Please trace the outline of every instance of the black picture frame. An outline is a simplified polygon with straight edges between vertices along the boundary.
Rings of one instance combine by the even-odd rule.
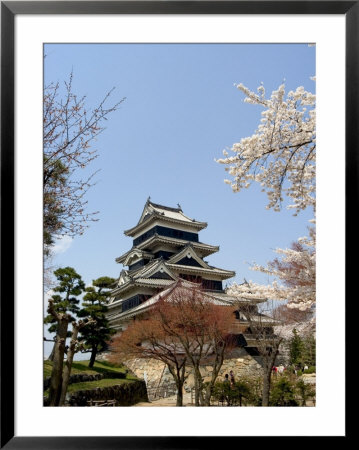
[[[177,448],[193,449],[211,446],[234,445],[227,440],[239,438],[213,437],[82,437],[24,437],[14,436],[15,411],[14,406],[14,319],[14,138],[14,24],[15,16],[19,14],[338,14],[345,15],[346,25],[346,236],[353,236],[356,225],[355,220],[348,220],[353,205],[357,205],[358,187],[358,165],[359,135],[357,131],[359,102],[359,1],[235,1],[26,1],[1,1],[1,215],[1,306],[1,448],[12,449],[109,449],[122,448],[127,449],[138,448],[142,449]],[[346,267],[354,258],[356,245],[352,243],[346,250]],[[351,290],[355,280],[346,272],[346,296]],[[349,436],[347,423],[346,439]]]

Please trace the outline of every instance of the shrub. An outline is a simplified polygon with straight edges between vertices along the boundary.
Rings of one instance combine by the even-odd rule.
[[[314,366],[310,366],[308,369],[304,370],[303,374],[304,373],[305,374],[309,374],[316,373],[316,367]]]
[[[288,378],[283,376],[279,378],[279,380],[273,383],[270,395],[270,406],[299,406],[295,398],[295,387],[294,383],[289,380]]]
[[[228,407],[229,406],[231,405],[231,390],[230,383],[228,382],[218,382],[214,384],[212,396],[213,400],[217,401],[221,403],[226,403]]]
[[[256,398],[254,391],[250,382],[246,379],[241,379],[232,386],[226,382],[217,382],[214,387],[213,394],[213,399],[219,402],[228,404],[226,406],[242,406],[243,404],[247,405],[250,401],[251,404]]]
[[[313,402],[315,398],[315,389],[310,385],[306,383],[302,380],[299,380],[296,384],[296,391],[299,396],[301,400],[301,406],[306,406],[306,403],[309,398],[313,398]]]

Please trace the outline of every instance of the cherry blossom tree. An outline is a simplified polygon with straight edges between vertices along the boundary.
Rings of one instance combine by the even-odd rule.
[[[315,248],[316,238],[315,228],[309,228],[309,236],[301,238],[288,249],[282,249],[278,248],[276,251],[281,257],[275,259],[267,264],[267,266],[253,265],[252,269],[267,274],[276,278],[270,285],[262,285],[251,282],[242,284],[234,284],[228,288],[228,294],[238,296],[245,296],[255,298],[260,297],[278,300],[285,300],[288,308],[297,308],[304,311],[314,307],[316,300],[316,252]]]
[[[86,108],[86,96],[78,97],[73,91],[73,73],[65,83],[63,92],[59,83],[51,83],[44,88],[43,105],[43,161],[44,245],[45,257],[50,253],[56,237],[66,235],[73,236],[82,234],[90,221],[96,220],[95,213],[86,213],[86,193],[93,183],[95,172],[82,178],[80,172],[88,167],[91,162],[97,157],[97,150],[93,146],[94,141],[105,128],[104,124],[109,114],[117,110],[124,99],[114,105],[106,106],[113,90],[109,91],[98,105],[92,109]]]
[[[232,146],[231,151],[235,154],[230,157],[228,151],[224,151],[224,157],[216,162],[226,165],[225,169],[234,179],[224,181],[231,185],[233,191],[238,192],[244,188],[248,188],[254,181],[260,183],[262,190],[266,192],[269,200],[267,207],[279,211],[282,205],[284,194],[290,198],[289,208],[294,208],[296,214],[310,206],[315,209],[315,178],[316,140],[315,111],[315,95],[299,87],[294,91],[289,91],[286,97],[284,84],[280,85],[278,89],[272,92],[270,98],[266,99],[264,86],[260,85],[256,93],[239,83],[236,87],[245,94],[245,102],[263,107],[262,117],[259,126],[252,136],[243,138]]]

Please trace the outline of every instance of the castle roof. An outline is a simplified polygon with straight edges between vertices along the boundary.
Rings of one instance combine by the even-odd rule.
[[[136,246],[131,248],[130,250],[119,257],[116,258],[116,262],[123,264],[126,259],[132,251],[146,249],[146,253],[150,254],[149,250],[154,247],[158,244],[167,244],[175,247],[179,247],[186,246],[189,241],[181,239],[159,235],[160,234],[156,233],[145,241],[141,242]],[[198,252],[199,251],[203,256],[207,256],[211,254],[215,253],[219,251],[219,246],[212,245],[199,242],[191,242],[192,247]]]
[[[124,234],[128,236],[133,236],[149,225],[148,224],[152,222],[159,219],[163,222],[167,222],[170,224],[184,224],[189,225],[194,228],[198,230],[204,229],[207,225],[207,223],[198,221],[189,217],[184,214],[179,204],[177,208],[175,208],[161,205],[153,203],[148,199],[145,205],[139,221],[136,226],[124,231]]]
[[[170,294],[177,288],[188,290],[198,289],[198,284],[187,281],[185,280],[179,279],[174,282],[172,281],[169,286],[158,294],[155,295],[139,305],[131,309],[124,312],[120,313],[121,319],[125,320],[131,317],[147,311],[157,303],[160,299],[164,299],[168,298],[170,301]],[[233,299],[235,298],[230,297],[223,293],[216,293],[203,291],[204,298],[214,304],[225,306],[233,306]]]

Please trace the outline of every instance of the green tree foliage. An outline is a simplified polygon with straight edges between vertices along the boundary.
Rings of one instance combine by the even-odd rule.
[[[298,406],[295,396],[296,390],[294,385],[289,378],[283,376],[273,383],[270,395],[270,406]]]
[[[313,334],[306,336],[303,340],[303,353],[302,357],[303,359],[303,363],[309,366],[310,367],[316,366],[316,341],[315,336]]]
[[[309,398],[311,398],[315,401],[315,390],[311,385],[304,382],[305,381],[301,379],[299,380],[298,380],[295,387],[299,397],[300,397],[301,402],[301,406],[306,406],[306,403]]]
[[[69,321],[76,320],[74,316],[78,313],[80,309],[78,305],[80,301],[76,298],[84,291],[85,285],[81,277],[73,267],[66,267],[64,268],[60,268],[54,271],[57,282],[57,286],[52,290],[57,293],[52,296],[54,310],[58,313],[66,313],[70,315]],[[57,333],[58,327],[58,322],[51,313],[44,318],[44,323],[50,325],[48,329],[49,333]],[[69,337],[71,333],[69,331],[66,336]]]
[[[85,289],[86,293],[83,298],[82,308],[78,314],[81,317],[87,317],[93,319],[94,322],[84,327],[81,331],[80,341],[84,344],[85,352],[91,352],[89,367],[93,367],[97,354],[101,351],[107,349],[107,343],[111,337],[115,332],[115,330],[111,329],[105,315],[108,309],[107,305],[110,293],[110,287],[115,281],[115,279],[105,276],[92,281],[92,286]]]
[[[244,379],[237,382],[232,385],[228,382],[218,382],[214,385],[213,392],[213,398],[214,400],[223,404],[224,403],[228,406],[242,406],[243,402],[246,404],[253,400],[253,393],[251,387],[251,383],[247,380]]]
[[[294,328],[292,332],[294,334],[293,335],[289,342],[290,364],[295,365],[302,365],[303,361],[302,362],[303,349],[304,347],[303,342],[296,329]]]
[[[314,334],[310,334],[303,337],[299,335],[296,329],[293,329],[293,335],[288,344],[289,348],[290,358],[290,364],[294,366],[298,366],[303,367],[304,365],[311,366],[316,366],[316,342]]]

